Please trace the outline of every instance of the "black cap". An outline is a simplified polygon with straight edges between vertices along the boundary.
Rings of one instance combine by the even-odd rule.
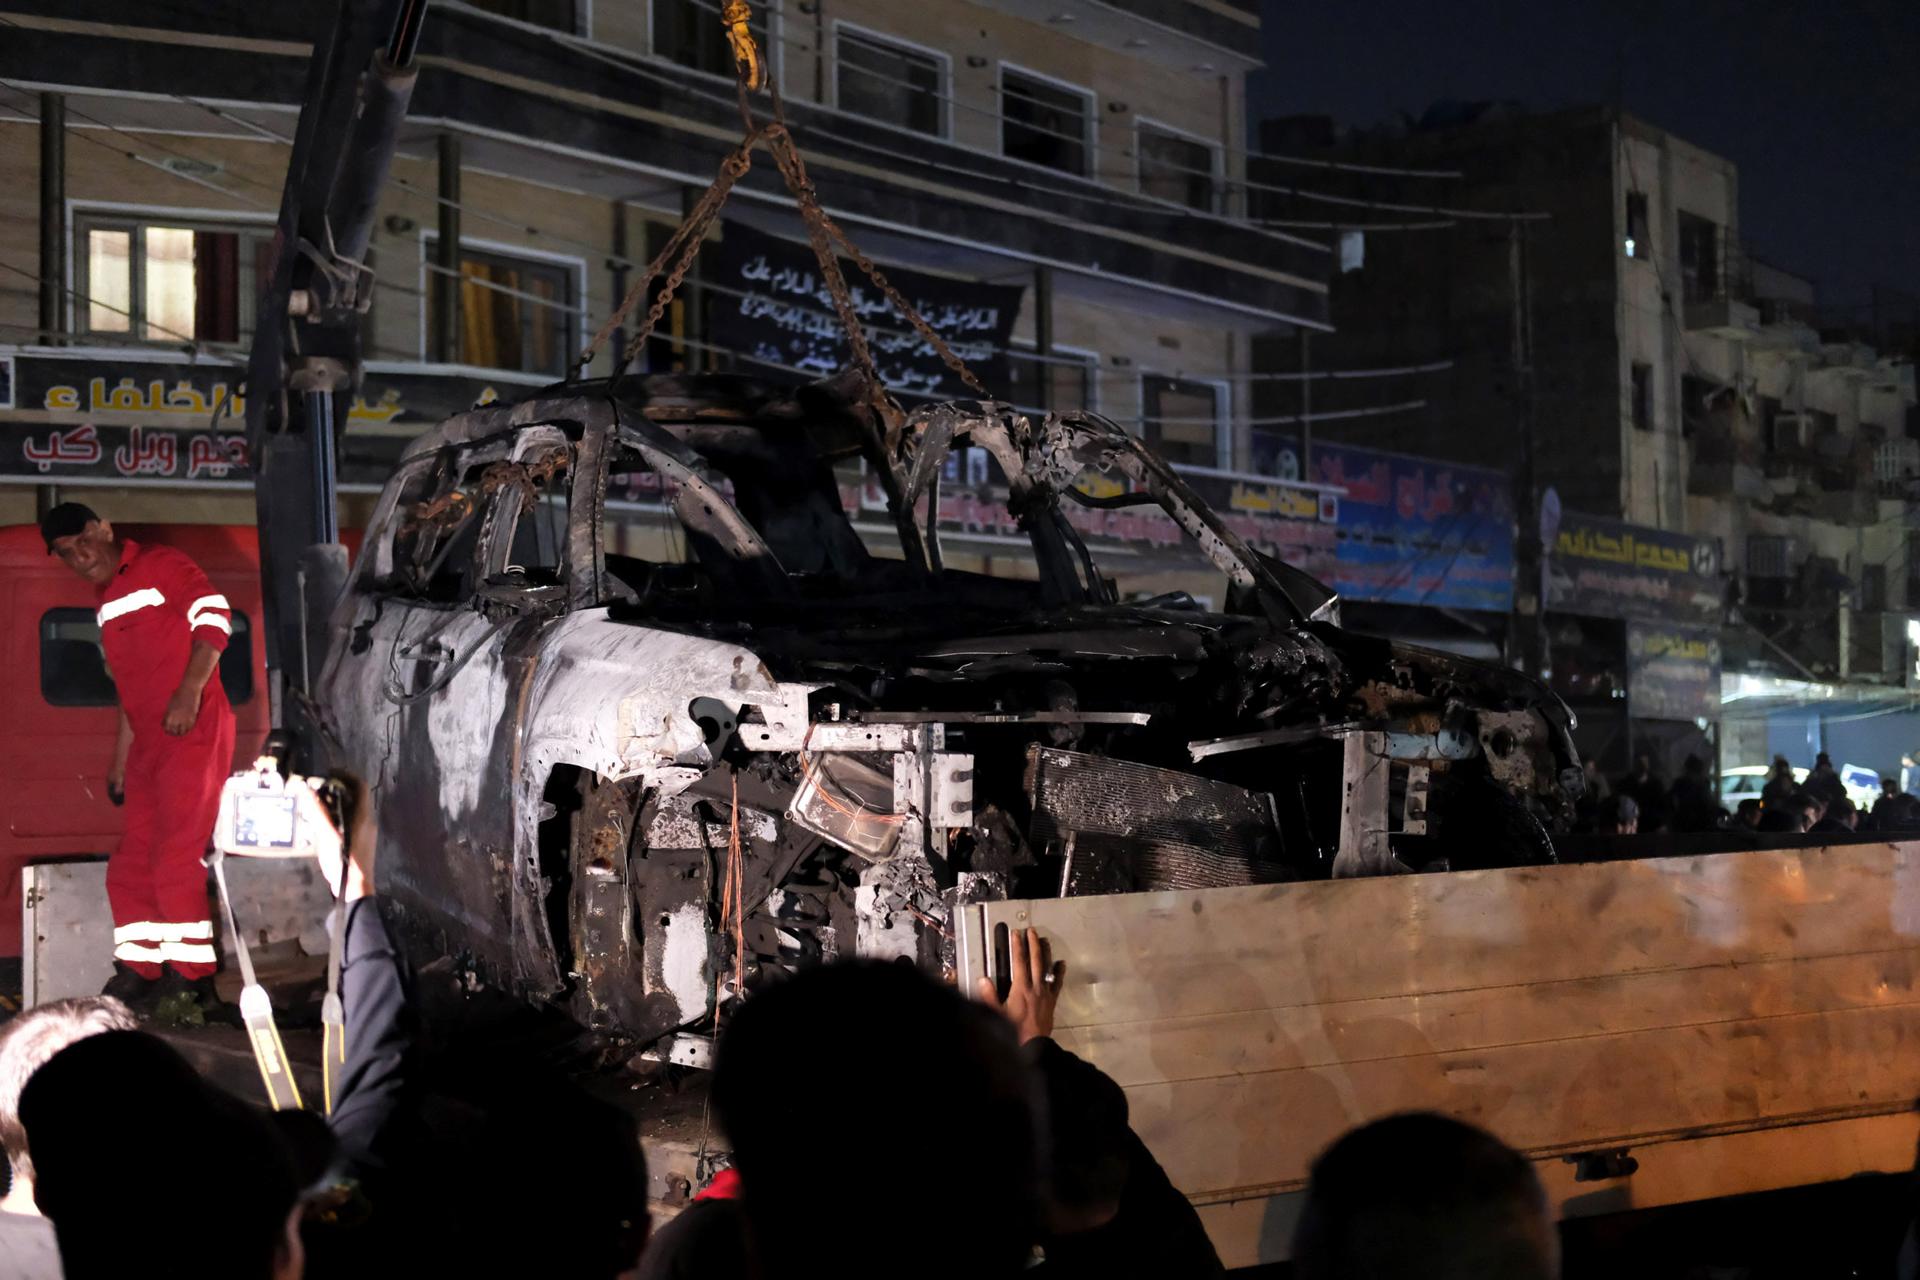
[[[49,509],[40,519],[40,528],[49,554],[53,553],[55,540],[83,532],[87,525],[98,520],[98,515],[86,505],[75,502],[62,502]]]
[[[171,1046],[148,1033],[129,1031],[92,1036],[60,1052],[30,1078],[18,1107],[35,1161],[37,1202],[56,1228],[69,1275],[125,1274],[117,1267],[139,1261],[161,1274],[195,1256],[269,1249],[300,1194],[324,1174],[333,1152],[325,1122],[309,1112],[264,1112],[208,1082]],[[217,1242],[182,1226],[209,1216]],[[209,1274],[241,1274],[214,1265]],[[75,1253],[89,1263],[76,1270]]]

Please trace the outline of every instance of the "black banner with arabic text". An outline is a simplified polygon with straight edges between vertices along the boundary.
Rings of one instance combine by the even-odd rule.
[[[709,320],[712,341],[750,361],[775,366],[777,372],[803,371],[809,377],[829,376],[847,364],[851,352],[816,260],[807,244],[782,239],[727,221],[721,241],[702,255],[708,280],[727,292],[714,292]],[[888,267],[884,274],[989,389],[1004,387],[1009,379],[1005,354],[1025,287],[983,284]],[[883,381],[895,393],[939,399],[974,396],[854,264],[844,259],[839,263]]]

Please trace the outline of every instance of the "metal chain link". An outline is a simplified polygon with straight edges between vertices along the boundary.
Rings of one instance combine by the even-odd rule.
[[[680,256],[651,307],[639,331],[629,343],[619,365],[623,370],[643,349],[681,286],[704,244],[706,233],[737,180],[750,169],[750,148],[758,142],[758,134],[749,136],[725,161],[720,175],[684,223],[678,236],[667,248],[680,245]]]
[[[665,291],[650,310],[641,333],[628,346],[620,367],[629,362],[650,337],[696,256],[709,226],[740,177],[750,170],[752,149],[761,141],[762,131],[754,130],[723,160],[718,175],[677,230],[631,286],[626,295],[587,344],[575,362],[576,376],[585,370],[612,332],[627,320],[648,287],[677,252],[681,255]]]
[[[773,120],[756,126],[746,96],[750,86],[748,66],[739,66],[739,98],[746,133],[738,147],[723,160],[719,173],[691,212],[583,350],[574,369],[582,373],[609,336],[631,315],[641,296],[671,258],[675,263],[638,333],[622,355],[614,376],[635,358],[652,335],[698,255],[708,229],[739,179],[750,170],[752,150],[764,140],[793,198],[836,313],[847,336],[854,363],[879,396],[886,392],[838,258],[844,251],[964,385],[986,400],[994,397],[925,318],[906,299],[822,207],[786,121],[779,89],[768,80]]]

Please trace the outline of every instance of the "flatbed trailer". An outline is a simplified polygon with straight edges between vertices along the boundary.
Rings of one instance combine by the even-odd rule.
[[[963,979],[998,975],[1004,930],[1037,927],[1069,967],[1055,1038],[1113,1076],[1129,1095],[1133,1126],[1200,1213],[1229,1267],[1285,1260],[1313,1158],[1345,1129],[1392,1112],[1430,1108],[1487,1127],[1532,1159],[1560,1216],[1585,1217],[1907,1170],[1914,1165],[1920,1088],[1920,840],[1187,891],[972,904],[958,919]]]

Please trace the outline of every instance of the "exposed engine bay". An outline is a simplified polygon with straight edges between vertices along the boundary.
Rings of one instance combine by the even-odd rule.
[[[1146,891],[1549,861],[1580,781],[1566,710],[1539,684],[1507,669],[1344,632],[1325,588],[1241,542],[1169,465],[1117,425],[1087,412],[1034,418],[997,403],[948,402],[905,413],[846,375],[796,390],[722,376],[573,384],[455,417],[414,444],[381,499],[330,634],[321,698],[343,754],[381,789],[383,887],[417,944],[536,998],[563,1001],[583,1024],[647,1043],[709,1028],[728,1002],[797,967],[837,955],[904,956],[933,968],[952,965],[952,913],[960,901]],[[1194,571],[1225,579],[1221,608],[1176,591],[1127,600],[1075,527],[1074,511],[1147,507],[1179,526]],[[964,450],[985,452],[996,494],[1027,545],[1022,577],[950,568],[940,526],[941,489]],[[641,554],[610,535],[609,505],[655,509],[668,532]],[[852,467],[881,487],[887,511],[874,522],[849,518],[839,479]]]

